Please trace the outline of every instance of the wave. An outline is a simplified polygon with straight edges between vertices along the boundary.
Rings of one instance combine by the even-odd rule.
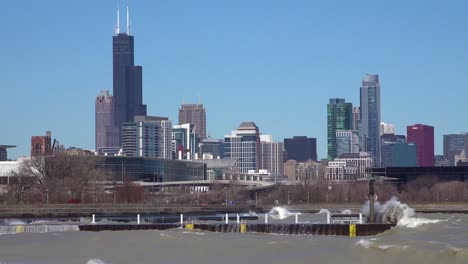
[[[295,213],[289,212],[286,208],[280,207],[273,207],[268,214],[270,216],[275,219],[277,219],[281,220],[293,215],[297,214]],[[298,214],[300,214],[299,212]]]
[[[342,211],[341,210],[341,214],[352,214],[352,211],[350,209],[346,209]]]
[[[315,214],[328,214],[332,213],[328,210],[323,208],[321,209],[320,210],[318,213]]]
[[[101,260],[96,258],[97,259],[91,259],[86,262],[86,264],[105,264],[107,263]]]
[[[400,226],[411,228],[419,227],[421,225],[438,223],[447,220],[419,218],[415,217],[414,209],[410,207],[406,204],[399,201],[397,197],[392,197],[392,198],[383,204],[382,204],[377,201],[374,204],[375,212],[375,216],[376,222],[381,223],[385,223],[396,224]],[[362,210],[363,214],[368,217],[369,215],[369,201],[367,201],[364,206]]]
[[[383,251],[391,249],[396,249],[405,250],[409,247],[405,245],[385,244],[378,244],[377,242],[373,241],[370,239],[359,239],[355,244],[356,246],[360,246],[366,249],[372,248],[377,249]]]

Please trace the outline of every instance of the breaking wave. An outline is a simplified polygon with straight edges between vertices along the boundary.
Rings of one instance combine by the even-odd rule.
[[[320,210],[317,214],[330,214],[330,211],[326,209],[323,208],[321,209]]]
[[[392,197],[390,200],[382,204],[377,201],[374,203],[376,222],[380,223],[384,223],[397,224],[398,226],[402,226],[410,228],[414,228],[426,224],[432,224],[440,222],[446,220],[432,219],[420,218],[414,217],[415,215],[414,209],[410,208],[407,204],[400,202],[397,197]],[[364,206],[362,210],[363,214],[368,217],[369,215],[369,201],[367,201]]]
[[[286,209],[282,207],[273,207],[268,214],[270,216],[275,219],[277,219],[281,220],[293,215],[295,215],[295,213],[292,213],[290,212]]]

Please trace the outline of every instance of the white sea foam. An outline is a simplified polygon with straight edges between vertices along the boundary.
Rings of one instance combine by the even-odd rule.
[[[346,209],[342,211],[341,210],[341,214],[352,214],[352,211],[350,209]]]
[[[5,219],[3,222],[4,224],[9,225],[26,225],[27,223],[18,219]]]
[[[360,239],[354,244],[360,246],[361,246],[365,248],[369,248],[370,246],[374,244],[374,242],[373,242],[368,239]]]
[[[268,216],[269,214],[272,218],[281,220],[293,215],[297,214],[296,213],[292,213],[290,212],[286,209],[282,207],[273,207],[268,214]],[[298,214],[300,214],[299,212]]]
[[[414,209],[410,208],[407,204],[400,202],[396,197],[392,197],[390,200],[382,204],[376,201],[374,206],[376,214],[376,221],[380,223],[391,223],[410,228],[414,228],[426,224],[432,224],[440,222],[445,220],[434,219],[418,218],[414,217],[415,214]],[[362,210],[364,215],[369,216],[369,201],[367,201]]]
[[[86,262],[86,264],[105,264],[107,263],[101,260],[96,258],[97,259],[91,259]]]
[[[323,208],[321,209],[320,210],[317,214],[330,214],[330,211],[326,209]]]

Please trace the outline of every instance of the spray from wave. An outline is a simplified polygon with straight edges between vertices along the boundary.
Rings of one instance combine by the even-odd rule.
[[[417,227],[421,225],[426,224],[437,223],[444,220],[433,219],[419,218],[414,217],[415,215],[414,209],[410,208],[407,204],[400,202],[397,197],[392,197],[390,200],[382,204],[377,201],[374,203],[376,222],[379,223],[394,224],[411,228]],[[368,217],[369,215],[369,201],[366,202],[362,210],[363,214]]]
[[[328,210],[323,208],[321,209],[320,210],[317,214],[328,214],[332,213]]]
[[[286,209],[282,207],[273,207],[268,214],[270,216],[275,219],[277,219],[281,220],[293,215],[297,214],[296,213],[292,213],[290,212]]]

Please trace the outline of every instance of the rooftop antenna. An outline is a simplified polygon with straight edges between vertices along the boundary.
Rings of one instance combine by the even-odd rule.
[[[126,28],[126,32],[129,36],[130,34],[130,21],[129,12],[129,8],[127,4],[126,10],[127,20]]]
[[[201,96],[199,94],[198,99],[198,104],[201,104]]]
[[[120,9],[119,11],[120,7],[120,3],[118,3],[117,16],[117,22],[115,30],[115,34],[118,35],[120,32]]]

